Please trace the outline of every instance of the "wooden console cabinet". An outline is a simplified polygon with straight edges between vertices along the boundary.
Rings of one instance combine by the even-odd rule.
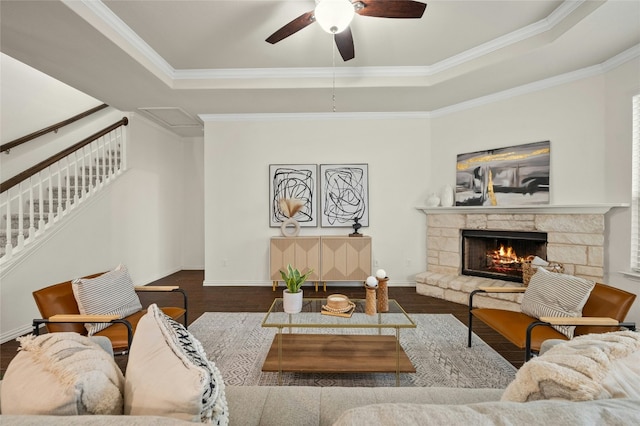
[[[326,292],[326,281],[365,281],[367,277],[371,275],[371,237],[325,236],[312,236],[310,237],[272,237],[270,243],[270,274],[274,292],[281,278],[279,270],[286,270],[288,263],[304,272],[310,269],[314,271],[308,280],[315,283],[316,292],[318,288],[318,282],[321,281]]]
[[[320,237],[272,237],[270,243],[270,277],[273,283],[273,291],[281,280],[280,270],[286,271],[287,266],[290,264],[304,273],[310,269],[314,271],[310,276],[308,280],[316,283],[316,290],[320,275]]]

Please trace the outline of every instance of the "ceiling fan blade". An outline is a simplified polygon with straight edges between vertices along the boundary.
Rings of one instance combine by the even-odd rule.
[[[310,11],[303,14],[293,20],[279,29],[266,39],[267,42],[274,44],[295,33],[299,31],[309,25],[315,21],[314,11]]]
[[[355,11],[360,15],[373,17],[394,18],[421,18],[428,4],[411,0],[361,0],[354,2]]]
[[[353,39],[352,33],[350,27],[348,27],[343,31],[334,35],[336,45],[344,61],[348,61],[354,58],[355,54],[354,44]]]

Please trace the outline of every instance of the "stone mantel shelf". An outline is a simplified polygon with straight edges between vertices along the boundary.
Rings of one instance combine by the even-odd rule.
[[[482,206],[464,206],[442,207],[417,207],[417,209],[423,211],[426,215],[435,214],[471,214],[475,213],[482,214],[605,214],[613,208],[626,207],[631,206],[627,203],[605,203],[601,204],[563,205],[513,206],[496,207]]]

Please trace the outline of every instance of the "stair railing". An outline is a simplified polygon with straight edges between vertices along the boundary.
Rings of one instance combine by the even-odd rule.
[[[123,128],[128,125],[128,118],[124,118],[0,184],[0,212],[4,213],[4,246],[0,243],[0,264],[7,262],[20,252],[42,237],[42,235],[62,218],[126,170],[126,133]]]
[[[59,129],[108,107],[108,104],[102,104],[95,107],[60,122],[47,127],[9,142],[4,144],[0,145],[0,152],[5,152],[9,153],[11,149],[44,135],[52,132],[56,133]]]

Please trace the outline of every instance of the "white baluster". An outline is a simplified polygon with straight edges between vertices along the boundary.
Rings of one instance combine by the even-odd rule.
[[[11,216],[11,207],[10,209],[11,199],[10,194],[11,188],[7,192],[6,215],[7,218],[6,223],[6,231],[5,229],[6,234],[5,255],[6,258],[9,259],[11,258],[13,251],[13,247],[11,238],[12,236],[12,221],[10,220]]]
[[[124,127],[120,127],[120,134],[121,134],[119,150],[120,154],[120,169],[122,170],[126,170],[127,166],[127,161],[126,163],[127,157],[127,133],[124,129]]]
[[[112,136],[110,132],[108,135],[105,135],[107,151],[107,166],[106,164],[107,170],[106,169],[107,178],[110,180],[113,174],[113,155],[112,140]]]
[[[102,162],[103,167],[97,167],[96,174],[101,177],[100,178],[100,186],[102,186],[104,181],[104,160],[105,156],[104,139],[102,136],[99,140],[98,145],[98,158],[99,158],[98,162]],[[100,154],[100,149],[102,149],[102,154]]]
[[[58,162],[57,167],[57,187],[58,199],[60,199],[60,195],[63,193],[64,189],[64,185],[62,179],[62,172],[60,162]],[[61,204],[59,202],[57,210],[57,217],[61,217],[63,212]],[[52,182],[52,180],[49,181]]]
[[[42,171],[37,175],[39,176],[38,195],[38,202],[39,218],[40,216],[38,228],[36,235],[40,235],[44,230],[45,225],[44,216],[44,206],[43,208],[44,201],[43,186]]]
[[[71,176],[69,162],[67,157],[65,166],[66,174],[66,198],[69,198],[71,193]],[[69,211],[69,202],[67,202],[64,207],[63,211],[66,213]],[[60,206],[61,204],[62,196],[61,198],[60,194],[58,198],[59,200]],[[61,164],[62,162],[64,160],[61,160]]]
[[[121,172],[121,161],[120,150],[119,146],[120,146],[119,140],[120,140],[120,128],[114,130],[115,148],[115,172],[118,176]]]
[[[18,189],[18,226],[17,245],[17,249],[20,250],[24,247],[24,224],[23,220],[24,210],[24,202],[23,198],[22,183],[17,185]],[[7,220],[12,220],[10,215]]]
[[[94,148],[96,145],[95,141],[89,145],[89,164],[92,166],[89,168],[88,185],[88,190],[89,194],[95,192],[94,177],[94,172],[93,174],[94,169],[93,164],[96,163],[94,154]]]
[[[81,186],[82,194],[82,199],[84,199],[87,195],[87,181],[86,183],[87,175],[87,163],[86,159],[87,155],[86,152],[87,148],[86,146],[82,148],[82,156],[81,154],[82,165],[81,170],[82,168],[82,188]]]
[[[79,182],[80,184],[80,178],[78,166],[78,161],[77,152],[71,154],[74,158],[74,170],[75,178],[74,187],[73,202],[72,206],[74,209],[78,201],[78,196],[80,189]],[[71,199],[71,194],[67,194],[67,203],[69,203]]]
[[[33,175],[29,180],[29,214],[30,220],[29,233],[28,237],[30,241],[35,238],[36,231],[35,226],[34,202],[33,183]]]

